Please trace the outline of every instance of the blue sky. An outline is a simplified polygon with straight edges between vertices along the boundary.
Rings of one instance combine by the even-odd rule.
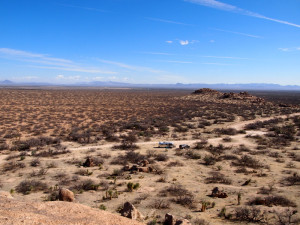
[[[0,80],[7,79],[18,82],[47,82],[64,84],[97,81],[109,81],[139,83],[269,83],[300,85],[300,0],[294,0],[153,0],[0,0]]]

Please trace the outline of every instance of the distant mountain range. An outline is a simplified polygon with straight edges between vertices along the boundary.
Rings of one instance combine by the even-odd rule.
[[[60,84],[36,82],[21,83],[13,82],[9,80],[0,81],[0,86],[4,87],[4,86],[8,87],[27,86],[56,86],[63,87],[63,86],[70,87],[103,87],[114,88],[112,87],[119,88],[158,88],[181,89],[191,89],[208,88],[226,90],[277,90],[296,91],[300,91],[300,86],[296,85],[284,85],[264,83],[259,83],[237,84],[224,84],[226,83],[210,84],[195,83],[187,84],[180,83],[172,84],[137,84],[117,82],[109,81],[105,82],[99,81],[81,83],[69,84]]]

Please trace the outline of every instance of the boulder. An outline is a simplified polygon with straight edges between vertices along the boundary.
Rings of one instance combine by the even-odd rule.
[[[192,225],[191,222],[185,219],[181,220],[177,220],[175,224],[176,225]]]
[[[225,193],[226,192],[220,191],[218,187],[216,187],[212,190],[211,197],[223,198],[227,198],[229,196]]]
[[[126,202],[123,207],[120,211],[121,215],[124,217],[130,218],[130,219],[142,221],[143,220],[143,216],[134,206],[134,205],[129,202]]]
[[[58,196],[60,201],[64,201],[73,202],[75,199],[74,193],[68,189],[64,188],[60,188],[59,191],[59,196]]]
[[[184,219],[175,219],[175,217],[171,214],[167,213],[165,216],[165,220],[163,224],[166,225],[191,225],[191,224],[188,220]]]
[[[87,158],[83,165],[85,167],[94,167],[95,166],[92,158],[88,157]]]
[[[147,167],[139,167],[138,170],[138,172],[142,172],[149,173],[149,168]]]
[[[143,160],[138,164],[142,167],[146,167],[149,163],[149,161],[147,160]]]
[[[125,171],[129,171],[130,170],[130,166],[128,164],[124,166],[123,169]]]
[[[176,223],[175,217],[171,214],[167,213],[165,216],[165,220],[163,224],[166,225],[175,225],[175,221]]]
[[[138,165],[132,165],[132,168],[131,166],[130,171],[138,171]]]

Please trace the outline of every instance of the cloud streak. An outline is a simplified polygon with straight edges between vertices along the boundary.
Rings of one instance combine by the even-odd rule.
[[[213,28],[213,30],[224,32],[231,33],[235,34],[249,37],[254,38],[263,38],[263,37],[256,35],[255,35],[244,33],[233,31],[225,30],[221,29],[217,29]]]
[[[88,73],[114,74],[116,74],[116,72],[112,71],[107,71],[96,68],[84,67],[79,65],[71,60],[59,58],[49,57],[48,55],[44,54],[34,53],[26,51],[19,50],[7,48],[0,48],[0,57],[3,57],[11,60],[31,63],[30,67],[46,69],[49,69],[65,71],[79,72]]]
[[[184,0],[184,1],[196,4],[201,5],[208,7],[213,8],[220,10],[227,11],[231,12],[248,16],[257,18],[271,21],[287,25],[295,27],[300,28],[300,25],[293,23],[277,19],[272,18],[262,15],[261,14],[246,10],[233,5],[214,0]]]
[[[195,26],[191,24],[188,24],[180,22],[169,20],[161,19],[159,18],[145,17],[145,19],[159,22],[174,24],[188,26]]]
[[[158,73],[162,73],[166,71],[164,71],[158,70],[147,67],[143,67],[139,66],[129,65],[124,63],[112,61],[100,59],[98,59],[96,60],[102,63],[113,65],[130,70],[139,72],[143,72]]]

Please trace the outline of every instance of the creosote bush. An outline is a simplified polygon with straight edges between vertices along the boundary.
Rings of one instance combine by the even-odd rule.
[[[40,181],[36,180],[26,180],[17,185],[15,189],[16,191],[25,195],[26,194],[30,194],[31,192],[44,191],[48,190],[48,185]]]

